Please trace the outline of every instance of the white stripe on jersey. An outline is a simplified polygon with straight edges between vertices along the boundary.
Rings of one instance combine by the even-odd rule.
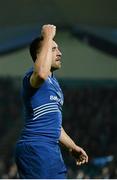
[[[32,119],[34,120],[43,115],[46,114],[53,112],[60,112],[60,110],[59,109],[55,109],[51,110],[51,109],[43,113],[41,113]]]
[[[36,110],[49,105],[56,105],[56,102],[50,102],[52,103],[47,103],[43,105],[37,107],[33,109],[35,112]]]
[[[52,108],[50,107],[54,108],[52,107],[58,108],[58,105],[56,104],[50,104],[42,107],[40,107],[34,111],[34,115],[39,112],[47,108]]]
[[[60,111],[56,102],[51,103],[53,102],[49,103],[47,103],[43,105],[37,107],[33,109],[34,115],[33,113],[34,117],[33,120],[34,120],[43,115],[51,112],[60,112]]]
[[[40,110],[33,115],[36,116],[41,113],[46,111],[51,110],[58,109],[58,107],[56,106],[52,106],[54,107],[50,106],[50,107],[45,107],[44,109]]]

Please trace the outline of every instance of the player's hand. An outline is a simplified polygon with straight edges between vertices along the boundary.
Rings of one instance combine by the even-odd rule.
[[[76,145],[75,149],[70,149],[70,151],[72,155],[75,159],[76,161],[76,165],[80,165],[88,162],[88,155],[86,153],[81,147],[77,146]]]
[[[52,40],[55,36],[56,32],[56,26],[48,24],[49,25],[43,25],[42,28],[41,34],[43,37],[44,38],[52,38]]]

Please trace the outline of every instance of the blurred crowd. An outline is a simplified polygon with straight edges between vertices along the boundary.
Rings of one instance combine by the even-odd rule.
[[[114,85],[108,86],[108,83],[103,85],[96,84],[95,86],[90,83],[89,85],[80,85],[76,82],[74,86],[70,86],[70,82],[62,82],[61,84],[64,95],[63,120],[63,124],[64,128],[68,134],[75,142],[86,150],[89,156],[89,163],[86,165],[78,167],[76,166],[73,158],[65,148],[61,146],[62,151],[68,170],[68,178],[86,179],[93,178],[117,178],[117,137],[116,133],[117,121],[117,115],[116,111],[117,103],[117,87]],[[0,78],[0,143],[0,178],[17,178],[17,170],[16,166],[14,162],[14,151],[15,143],[20,133],[21,128],[23,125],[23,113],[22,102],[20,94],[21,81],[20,78],[10,78]]]
[[[86,175],[82,168],[79,172],[77,166],[74,166],[73,158],[64,153],[69,168],[72,167],[72,171],[77,173],[75,177],[73,172],[72,175],[73,174],[73,178],[82,176],[84,178],[103,178],[107,176],[111,178],[117,178],[117,137],[116,133],[117,123],[117,115],[116,111],[117,103],[117,88],[114,84],[110,86],[106,81],[105,84],[98,83],[94,85],[90,83],[86,85],[85,84],[72,86],[65,86],[63,83],[63,89],[65,97],[65,104],[63,112],[64,121],[63,122],[64,127],[67,132],[75,141],[75,142],[86,150],[89,156],[89,162],[88,166],[84,167],[86,170]],[[110,158],[110,162],[107,157],[114,157]],[[108,172],[105,173],[106,169]],[[92,173],[92,171],[95,172],[96,173]]]

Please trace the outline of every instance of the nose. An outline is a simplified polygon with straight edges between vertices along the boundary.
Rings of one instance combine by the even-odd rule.
[[[58,48],[58,55],[61,56],[62,56],[62,54],[60,50]]]

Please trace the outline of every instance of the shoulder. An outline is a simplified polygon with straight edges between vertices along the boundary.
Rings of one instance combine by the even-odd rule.
[[[23,86],[26,86],[30,84],[30,78],[33,72],[33,68],[30,68],[25,74],[23,78]]]
[[[30,77],[33,72],[33,68],[30,68],[25,74],[23,79],[26,78]]]

